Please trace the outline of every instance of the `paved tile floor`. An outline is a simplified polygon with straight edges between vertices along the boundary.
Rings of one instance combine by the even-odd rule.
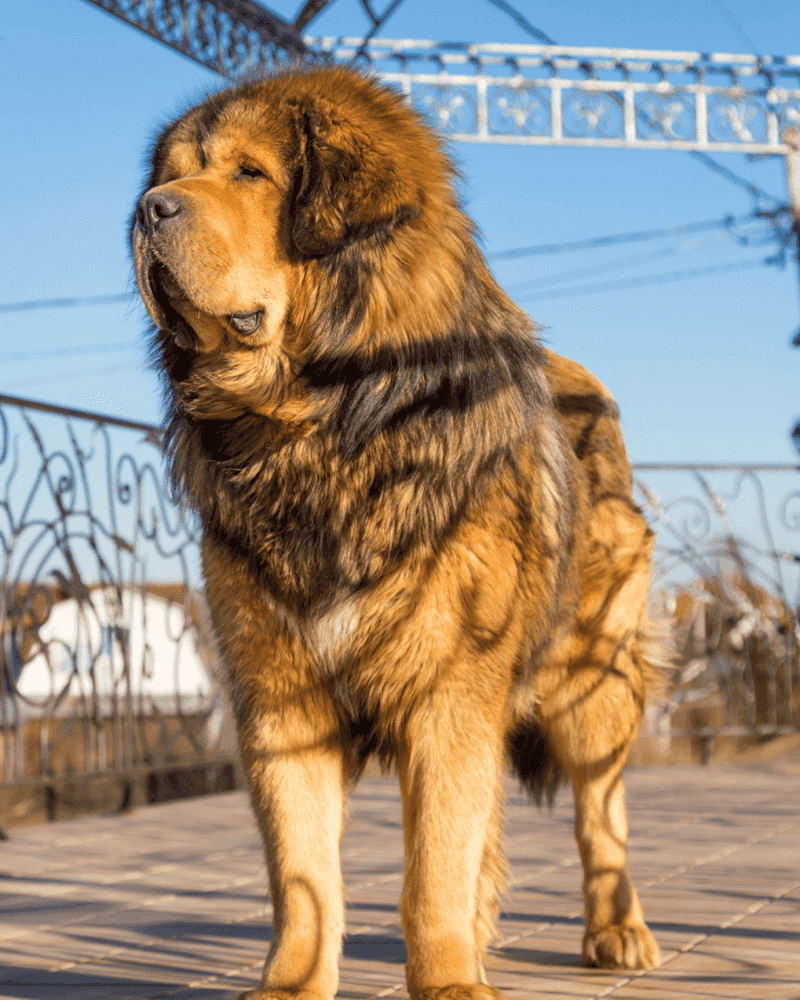
[[[781,772],[750,767],[638,768],[627,773],[632,868],[650,924],[664,952],[662,966],[644,974],[600,972],[579,967],[581,931],[580,868],[572,836],[570,795],[562,792],[552,812],[535,810],[509,785],[506,844],[514,878],[503,904],[499,938],[488,962],[489,979],[512,999],[613,997],[617,1000],[691,1000],[714,997],[759,1000],[800,1000],[800,767]],[[245,794],[229,794],[145,808],[131,815],[93,818],[12,830],[11,840],[0,844],[0,997],[16,1000],[129,1000],[225,1000],[257,982],[269,935],[270,908],[265,899],[266,872]],[[406,997],[403,972],[404,950],[396,909],[401,881],[400,803],[395,781],[371,777],[361,782],[353,798],[342,855],[348,894],[348,933],[341,962],[340,998]]]

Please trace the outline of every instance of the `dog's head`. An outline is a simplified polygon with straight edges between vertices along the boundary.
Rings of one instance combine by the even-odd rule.
[[[450,202],[450,164],[437,141],[397,94],[354,72],[339,68],[322,68],[306,72],[292,72],[237,87],[208,98],[164,130],[154,146],[150,178],[131,219],[131,241],[138,287],[153,322],[186,349],[203,352],[246,345],[275,347],[286,340],[298,287],[311,269],[355,243],[380,240],[414,226],[430,203]],[[431,185],[442,189],[431,200]]]

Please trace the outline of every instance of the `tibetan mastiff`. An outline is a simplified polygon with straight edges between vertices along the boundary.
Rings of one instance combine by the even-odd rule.
[[[327,66],[286,70],[212,95],[167,126],[154,143],[149,177],[130,226],[138,287],[153,323],[153,357],[165,385],[167,457],[174,485],[200,517],[205,586],[237,725],[241,754],[265,848],[274,910],[273,940],[256,1000],[333,998],[344,923],[339,848],[347,789],[372,755],[397,768],[403,799],[405,867],[401,912],[408,953],[407,982],[413,1000],[474,1000],[500,996],[486,981],[482,961],[504,883],[502,778],[508,763],[536,800],[550,796],[563,775],[572,783],[585,901],[584,964],[629,969],[652,967],[659,959],[628,872],[622,770],[654,671],[645,655],[642,634],[653,536],[631,497],[631,479],[613,399],[585,369],[542,348],[529,318],[510,301],[491,276],[453,188],[454,168],[439,138],[398,93],[351,69]]]

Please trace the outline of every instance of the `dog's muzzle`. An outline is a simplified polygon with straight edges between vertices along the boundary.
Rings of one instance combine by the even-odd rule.
[[[154,235],[160,226],[171,221],[185,213],[185,205],[181,197],[178,193],[160,189],[156,189],[147,192],[141,197],[137,205],[136,214],[136,223],[149,236]]]

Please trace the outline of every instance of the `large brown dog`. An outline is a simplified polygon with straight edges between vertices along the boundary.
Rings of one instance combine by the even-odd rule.
[[[346,790],[371,753],[397,765],[403,795],[406,863],[401,909],[408,950],[407,981],[412,998],[459,1000],[499,996],[486,982],[482,964],[504,878],[501,781],[506,759],[536,798],[552,794],[563,772],[573,781],[585,898],[584,963],[627,968],[651,967],[659,958],[627,870],[622,768],[640,719],[649,675],[639,636],[648,586],[651,534],[631,498],[631,480],[612,399],[588,372],[540,347],[528,318],[507,299],[488,271],[451,187],[453,168],[435,135],[395,92],[342,67],[287,72],[214,95],[167,127],[154,146],[151,173],[131,226],[138,286],[154,323],[154,359],[166,383],[168,455],[174,482],[201,517],[206,588],[228,681],[254,808],[264,840],[274,908],[274,937],[257,1000],[330,1000],[335,994],[344,914],[338,852]]]

